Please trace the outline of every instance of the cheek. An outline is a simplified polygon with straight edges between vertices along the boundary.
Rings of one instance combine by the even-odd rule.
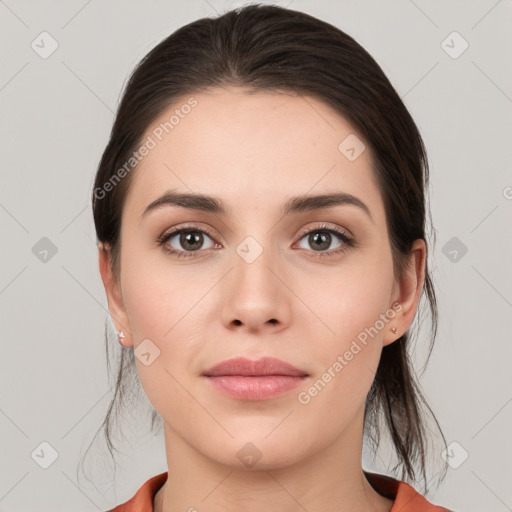
[[[389,307],[389,301],[394,278],[391,256],[383,251],[377,256],[371,255],[367,257],[353,258],[340,266],[337,272],[330,271],[323,276],[302,280],[301,291],[305,303],[311,304],[311,309],[318,312],[322,323],[316,322],[318,329],[309,328],[309,337],[315,341],[316,377],[316,384],[306,392],[301,403],[311,403],[310,412],[317,410],[319,415],[324,408],[329,408],[329,401],[338,404],[341,409],[333,409],[333,415],[339,414],[338,420],[342,421],[348,411],[354,412],[362,403],[373,381],[378,365],[382,348],[382,338],[395,314]]]
[[[172,270],[172,264],[163,265],[155,259],[148,265],[148,252],[132,247],[127,242],[123,258],[121,275],[124,304],[128,317],[136,355],[139,344],[149,339],[156,347],[149,345],[152,360],[149,365],[144,364],[142,359],[135,357],[140,382],[149,400],[157,411],[165,418],[180,417],[183,422],[191,421],[190,397],[179,383],[186,383],[194,355],[198,348],[198,340],[202,339],[195,330],[200,329],[201,298],[210,286],[206,283],[200,284],[200,280],[189,272],[184,272],[184,268]],[[155,353],[159,355],[153,359]]]
[[[154,339],[157,346],[167,339],[172,339],[175,332],[189,319],[189,315],[194,313],[195,306],[200,301],[207,283],[202,283],[197,274],[183,266],[175,266],[160,255],[153,257],[148,250],[140,247],[132,240],[127,240],[122,257],[122,268],[121,277],[124,303],[129,320],[135,346],[146,338]]]
[[[322,334],[322,338],[331,345],[340,348],[360,333],[373,326],[388,309],[394,281],[393,269],[390,255],[383,254],[377,257],[369,256],[360,258],[356,256],[342,263],[336,271],[331,268],[327,272],[319,273],[307,278],[303,275],[296,280],[300,285],[298,293],[310,308],[324,324],[318,332]]]
[[[380,264],[375,266],[365,265],[359,272],[353,266],[345,272],[341,271],[335,279],[325,280],[322,296],[324,303],[317,302],[316,306],[322,313],[322,320],[331,330],[321,329],[327,334],[315,337],[313,330],[309,331],[311,339],[316,339],[314,352],[316,373],[309,387],[305,387],[297,398],[306,418],[314,424],[314,418],[325,416],[325,411],[329,411],[330,421],[321,427],[334,435],[347,424],[364,402],[373,381],[379,363],[382,346],[381,340],[392,316],[387,317],[389,293],[393,280],[392,268]],[[308,300],[315,301],[314,297],[310,295]]]

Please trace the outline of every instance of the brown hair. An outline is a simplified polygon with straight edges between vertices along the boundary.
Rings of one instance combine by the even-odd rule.
[[[97,170],[92,200],[97,240],[111,250],[111,262],[114,275],[119,278],[119,239],[123,204],[134,173],[129,172],[105,194],[105,185],[127,161],[140,144],[147,128],[163,110],[185,96],[214,87],[236,86],[251,91],[286,91],[319,98],[348,120],[371,148],[374,158],[374,169],[384,201],[395,273],[399,277],[405,268],[412,242],[417,239],[426,240],[426,192],[429,175],[427,156],[419,131],[404,104],[379,66],[366,50],[351,37],[336,27],[302,12],[269,5],[253,4],[224,13],[220,17],[200,19],[178,29],[152,49],[138,64],[128,80],[110,136]],[[426,457],[428,453],[424,411],[431,415],[446,447],[445,439],[435,417],[420,391],[407,349],[411,341],[411,333],[407,332],[396,341],[384,347],[374,381],[366,399],[364,429],[376,452],[380,442],[380,421],[385,423],[399,461],[392,471],[402,466],[401,479],[417,480],[416,470],[419,466],[427,493]],[[112,456],[111,428],[118,411],[137,384],[133,350],[121,350],[114,393],[102,426]],[[434,285],[427,265],[422,299],[426,298],[429,306],[432,328],[427,363],[431,354],[437,330],[437,309]],[[160,417],[153,408],[151,428]],[[106,329],[107,362],[109,358],[109,341]]]

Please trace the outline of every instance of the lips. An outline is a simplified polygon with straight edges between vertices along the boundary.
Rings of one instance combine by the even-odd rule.
[[[264,357],[256,361],[241,357],[237,357],[222,362],[203,372],[206,381],[218,391],[232,399],[248,401],[256,401],[269,400],[290,391],[303,384],[308,378],[309,374],[284,361],[270,357]]]
[[[258,360],[252,360],[242,357],[237,357],[222,362],[204,371],[202,375],[210,377],[227,376],[259,377],[268,376],[281,376],[304,377],[310,375],[306,372],[301,370],[286,362],[276,358],[270,357],[264,357]]]

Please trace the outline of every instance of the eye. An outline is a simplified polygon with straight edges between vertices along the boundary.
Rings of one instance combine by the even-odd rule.
[[[220,245],[214,242],[207,231],[193,226],[187,226],[162,235],[157,241],[159,245],[163,246],[164,250],[179,257],[184,256],[196,256],[192,253],[198,253],[201,249],[206,250],[216,247],[220,247]],[[205,237],[210,240],[210,244],[208,247],[204,247]]]
[[[316,253],[315,256],[332,256],[343,252],[354,246],[355,244],[353,240],[349,235],[337,228],[322,225],[306,232],[301,236],[301,240],[305,239],[305,243],[310,245]],[[330,247],[333,242],[338,243],[335,247],[328,251],[325,250]],[[299,247],[303,249],[308,247]]]
[[[161,235],[157,240],[158,244],[168,253],[180,257],[190,257],[199,256],[200,252],[223,247],[212,240],[212,235],[207,230],[192,226],[186,226]],[[305,243],[310,245],[313,249],[308,249],[307,247],[299,246],[300,249],[305,249],[312,253],[316,257],[328,257],[337,255],[356,245],[354,240],[346,233],[338,228],[322,225],[305,232],[300,237],[301,242],[304,238]],[[210,241],[209,245],[205,247],[205,237]],[[333,248],[329,249],[333,242],[338,244]]]

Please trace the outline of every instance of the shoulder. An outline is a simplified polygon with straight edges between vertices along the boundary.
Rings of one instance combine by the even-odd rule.
[[[142,485],[131,499],[123,503],[106,512],[153,512],[153,504],[154,496],[167,480],[168,472],[164,472],[149,479]]]
[[[401,481],[400,480],[397,495],[394,505],[390,512],[400,511],[404,512],[408,511],[415,512],[454,512],[442,506],[436,505],[432,503],[419,493],[408,483]]]
[[[390,512],[455,512],[443,507],[432,503],[418,492],[408,483],[394,479],[388,476],[376,473],[370,473],[365,471],[364,473],[367,479],[374,489],[382,495],[394,501]]]

